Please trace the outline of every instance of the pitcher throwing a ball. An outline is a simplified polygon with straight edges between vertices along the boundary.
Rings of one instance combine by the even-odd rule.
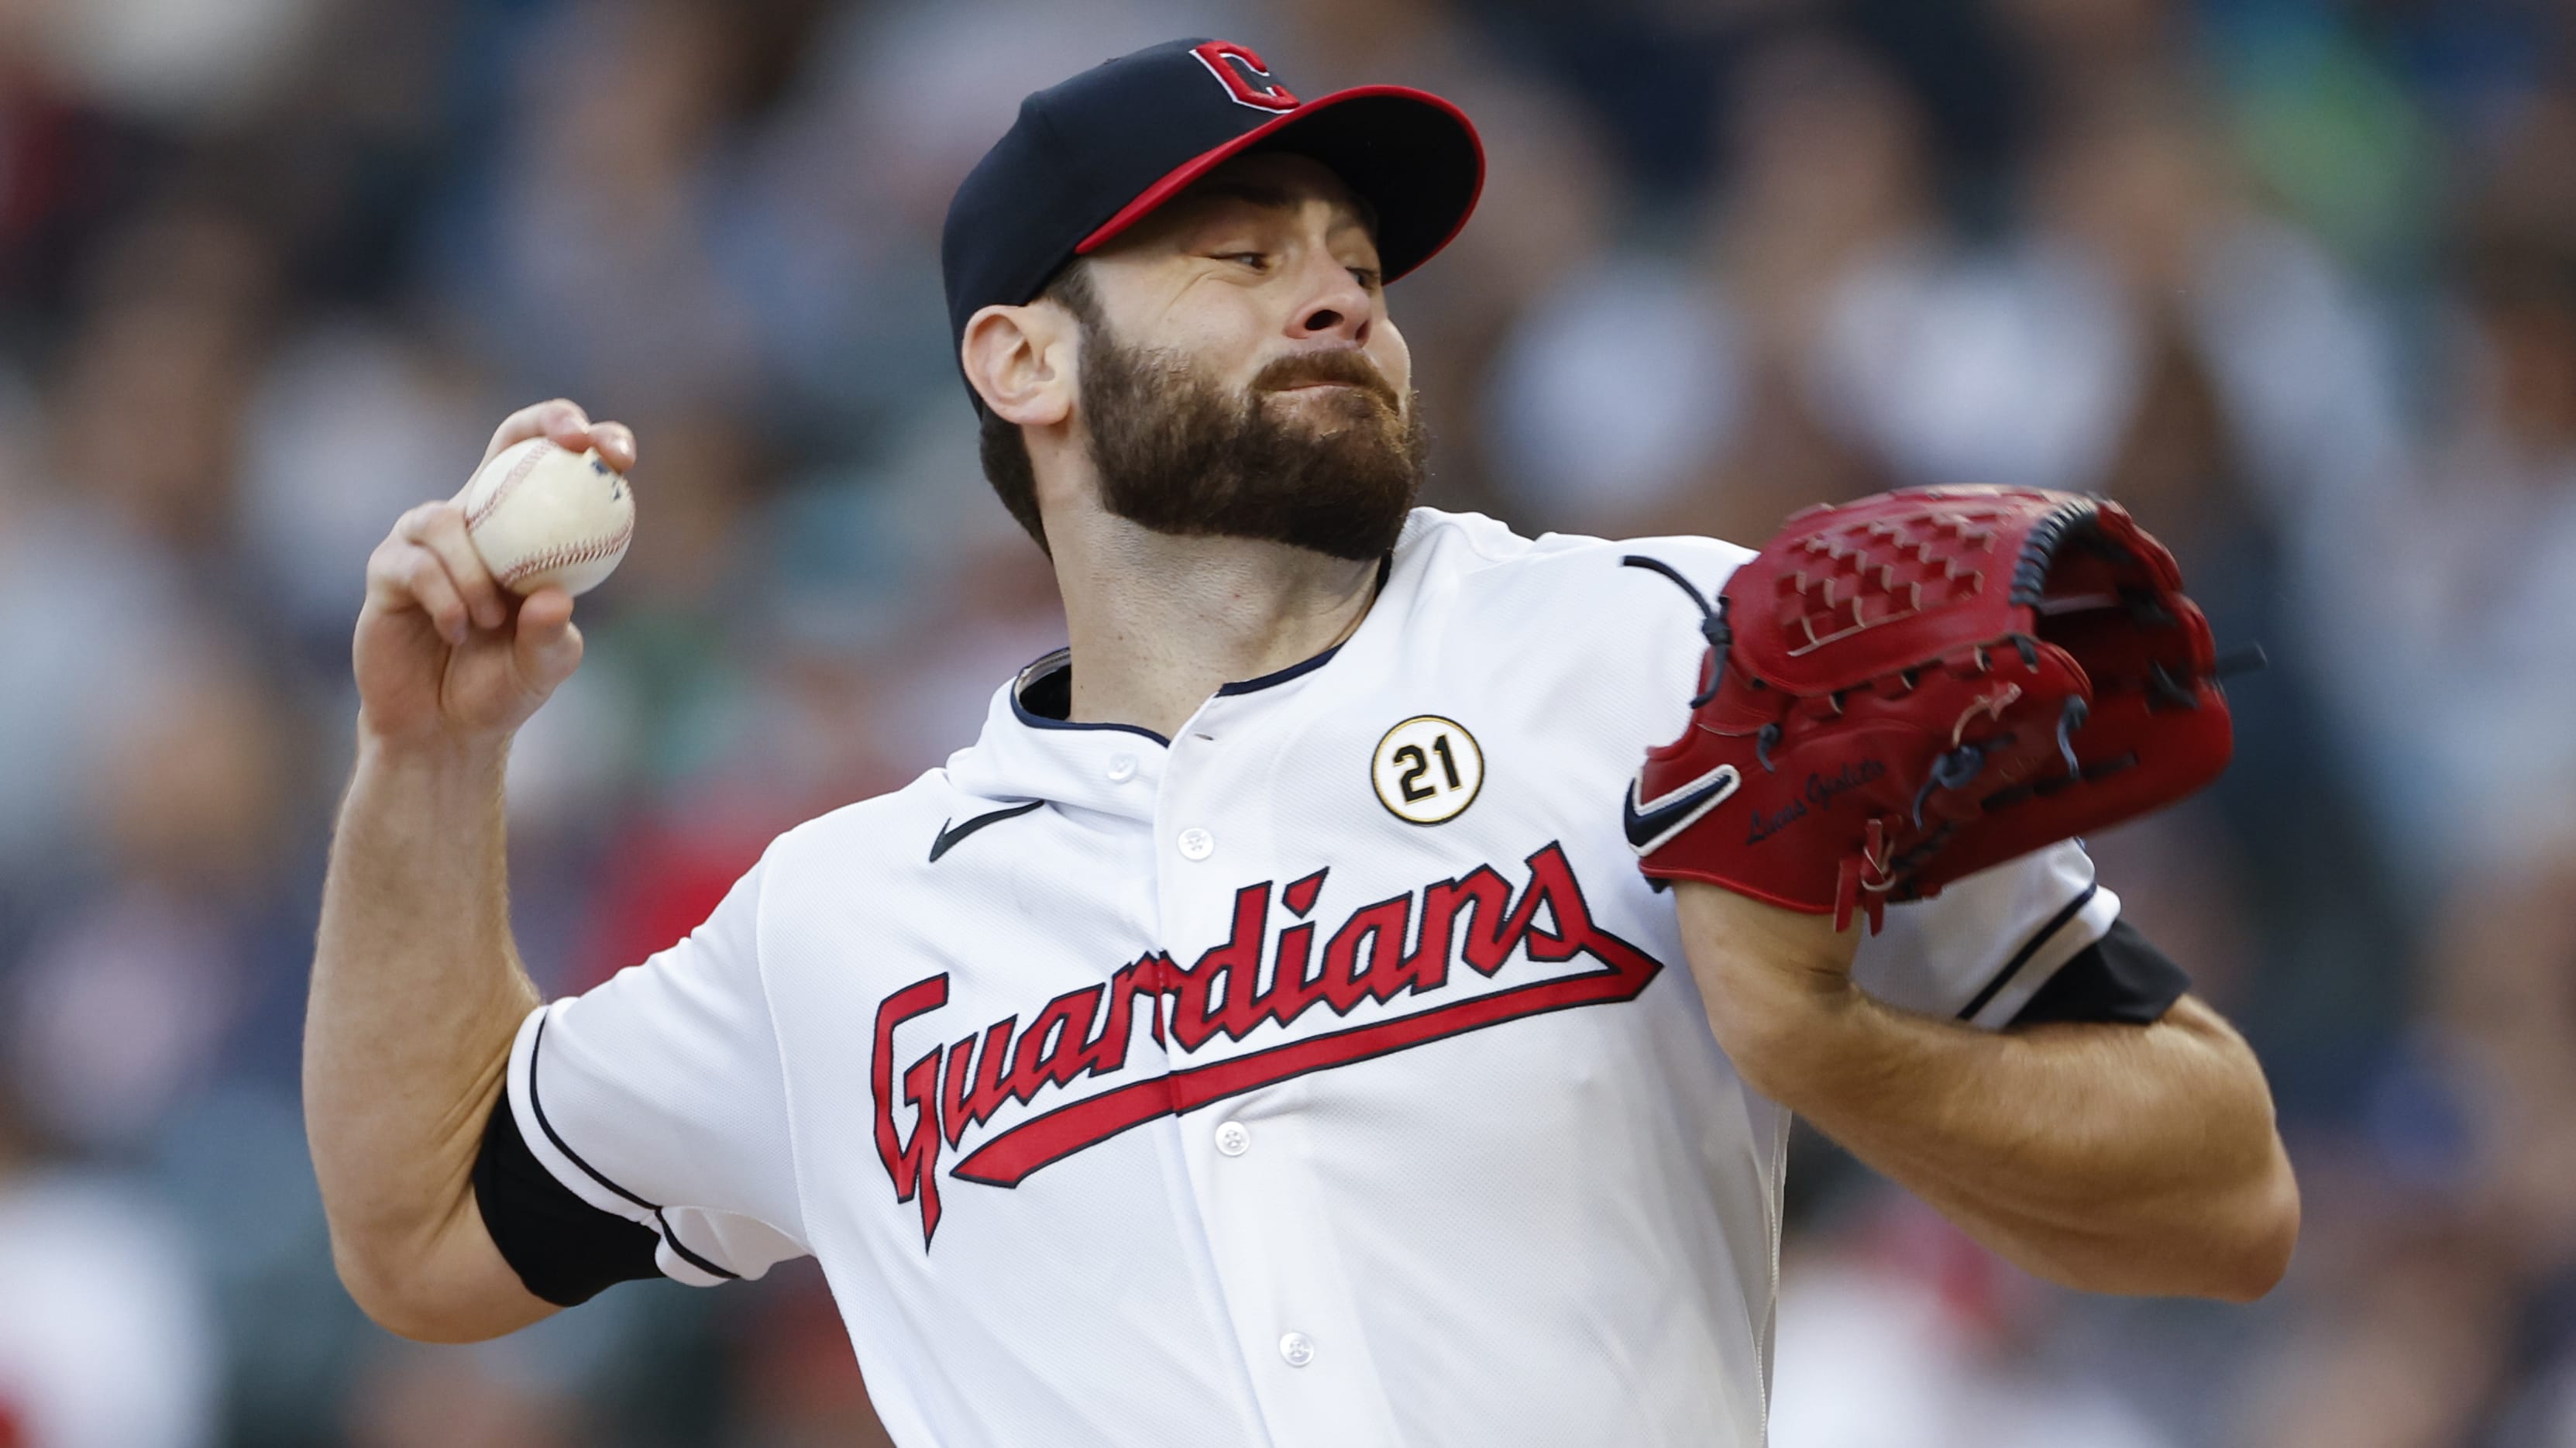
[[[1795,1111],[2032,1272],[2087,1290],[2254,1298],[2285,1270],[2299,1208],[2260,1070],[2242,1042],[2132,926],[2072,835],[2169,803],[2224,766],[2229,727],[2207,632],[2164,551],[2110,505],[2071,495],[1965,489],[1900,494],[1800,516],[1758,554],[1712,539],[1522,538],[1494,520],[1417,508],[1425,441],[1386,285],[1433,258],[1473,210],[1484,159],[1467,118],[1435,96],[1381,85],[1305,99],[1243,45],[1183,40],[1111,61],[1038,94],[958,190],[943,241],[950,322],[993,485],[1054,567],[1072,641],[999,687],[980,737],[907,787],[787,831],[690,937],[580,997],[541,1003],[515,957],[503,886],[502,762],[511,735],[579,662],[568,595],[499,589],[450,504],[408,514],[373,559],[357,635],[360,755],[334,844],[307,1029],[307,1120],[344,1281],[387,1327],[438,1341],[498,1336],[633,1277],[716,1285],[800,1254],[820,1259],[889,1432],[907,1446],[1762,1443],[1785,1141]],[[635,439],[559,401],[511,417],[494,450],[536,437],[625,470]]]

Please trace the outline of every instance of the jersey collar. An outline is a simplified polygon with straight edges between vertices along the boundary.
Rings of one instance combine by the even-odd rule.
[[[1137,725],[1069,722],[1070,650],[1059,648],[1032,662],[994,693],[978,743],[951,756],[946,768],[952,784],[970,794],[999,801],[1039,799],[1149,821],[1170,740]],[[1381,569],[1379,586],[1368,613],[1348,639],[1304,661],[1259,677],[1222,685],[1191,722],[1253,702],[1247,698],[1307,680],[1301,694],[1326,678],[1325,665],[1370,650],[1375,638],[1411,609],[1408,595],[1417,579],[1416,550],[1406,546],[1422,532],[1418,513]]]

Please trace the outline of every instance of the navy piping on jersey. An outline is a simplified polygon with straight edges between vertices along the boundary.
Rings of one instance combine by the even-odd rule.
[[[1022,670],[1010,693],[1014,711],[1023,722],[1035,727],[1065,729],[1115,729],[1142,734],[1168,747],[1169,739],[1138,726],[1114,723],[1079,723],[1037,715],[1026,707],[1020,695],[1038,680],[1055,672],[1049,665],[1061,657],[1069,670],[1069,648],[1050,652]],[[1215,691],[1218,697],[1242,696],[1285,683],[1325,666],[1344,646],[1338,642],[1318,654],[1296,664],[1247,680],[1224,683]],[[1372,587],[1371,608],[1392,572],[1393,554],[1382,557]]]
[[[2162,1019],[2190,987],[2189,976],[2124,917],[2115,918],[2103,936],[2071,957],[2066,964],[2049,976],[2014,1015],[2009,1027],[2055,1023],[2148,1025]]]
[[[654,1215],[664,1241],[669,1244],[677,1255],[700,1270],[728,1280],[739,1280],[738,1275],[695,1253],[679,1242],[663,1210],[656,1208]]]
[[[1219,697],[1238,696],[1255,692],[1288,682],[1321,668],[1332,660],[1347,642],[1346,638],[1307,660],[1249,680],[1225,683],[1216,691]],[[1372,585],[1369,606],[1372,611],[1392,571],[1393,557],[1392,552],[1382,557]]]
[[[601,1173],[573,1150],[552,1125],[542,1106],[538,1080],[538,1063],[548,1019],[540,1019],[531,1045],[528,1095],[532,1111],[548,1140],[569,1160],[600,1185],[623,1199],[651,1212],[659,1225],[662,1238],[678,1256],[691,1265],[712,1275],[731,1280],[740,1280],[737,1275],[693,1252],[678,1240],[664,1213],[664,1208],[624,1188]]]
[[[1029,709],[1023,701],[1021,692],[1058,671],[1049,666],[1059,660],[1066,660],[1064,667],[1069,669],[1069,649],[1058,649],[1050,652],[1023,669],[1010,691],[1011,706],[1020,722],[1032,728],[1085,731],[1119,731],[1141,735],[1168,749],[1171,741],[1165,736],[1140,726],[1109,722],[1077,722],[1043,716]]]
[[[1960,1021],[1972,1020],[2017,974],[2042,947],[2086,906],[2099,890],[2097,881],[2088,885],[2027,940],[1999,971],[1958,1014]]]
[[[1216,691],[1219,697],[1237,696],[1252,693],[1294,680],[1329,663],[1347,643],[1347,638],[1307,660],[1249,680],[1225,683]],[[1382,557],[1371,587],[1371,594],[1368,607],[1372,610],[1392,571],[1393,555],[1391,551]]]
[[[1223,684],[1216,692],[1220,697],[1248,694],[1290,681],[1322,667],[1340,651],[1342,645],[1337,644],[1310,658],[1283,669],[1248,680]]]

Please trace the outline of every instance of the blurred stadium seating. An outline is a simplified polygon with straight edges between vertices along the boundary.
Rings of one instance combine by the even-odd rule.
[[[405,505],[454,491],[509,406],[560,393],[639,429],[642,531],[623,572],[581,607],[591,655],[514,757],[514,891],[522,949],[550,991],[576,989],[680,935],[779,827],[905,780],[969,739],[992,687],[1061,638],[1049,577],[983,486],[946,346],[934,244],[949,190],[1028,90],[1139,43],[1195,32],[1253,43],[1301,90],[1394,79],[1454,95],[1485,128],[1495,168],[1480,218],[1441,262],[1392,291],[1436,433],[1434,500],[1536,528],[1761,537],[1792,507],[1908,482],[1985,480],[2108,491],[2174,545],[2224,637],[2262,639],[2275,665],[2238,685],[2239,762],[2209,796],[2093,842],[2107,880],[2262,1052],[2306,1188],[2307,1230],[2289,1282],[2254,1308],[2077,1298],[2012,1273],[1817,1141],[1795,1168],[1774,1420],[1779,1448],[2559,1448],[2576,1443],[2576,319],[2576,22],[2543,0],[823,0],[0,0],[0,1444],[26,1448],[802,1446],[878,1442],[842,1332],[811,1268],[715,1293],[637,1285],[498,1345],[422,1349],[369,1326],[336,1285],[298,1121],[297,1040],[325,832],[350,749],[347,643],[367,551]]]

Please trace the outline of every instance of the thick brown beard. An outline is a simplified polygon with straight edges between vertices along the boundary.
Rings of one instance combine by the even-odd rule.
[[[1407,407],[1367,359],[1347,351],[1285,357],[1264,368],[1240,398],[1223,392],[1181,357],[1123,346],[1101,326],[1087,331],[1082,362],[1081,403],[1104,506],[1115,515],[1166,535],[1239,537],[1277,542],[1356,562],[1380,557],[1392,549],[1424,480],[1428,442],[1418,407]],[[1323,419],[1288,421],[1273,393],[1308,381],[1352,384],[1318,398]]]

